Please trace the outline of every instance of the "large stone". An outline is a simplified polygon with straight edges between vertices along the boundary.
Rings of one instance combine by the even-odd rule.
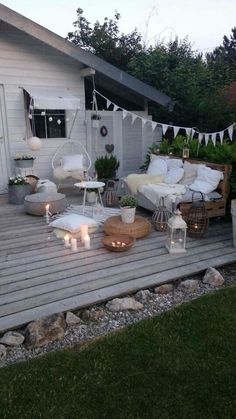
[[[82,315],[82,319],[85,321],[91,321],[95,322],[99,320],[100,320],[100,318],[104,316],[105,313],[103,309],[99,308],[100,309],[90,309],[92,310],[87,309],[83,311]]]
[[[7,351],[5,346],[1,344],[0,345],[0,363],[5,360]]]
[[[221,286],[225,281],[223,277],[220,273],[219,271],[212,267],[211,267],[207,269],[207,270],[202,281],[204,283],[210,285],[214,287]]]
[[[142,303],[146,303],[150,301],[150,300],[153,296],[153,294],[148,290],[142,290],[138,291],[135,295],[136,300],[140,301]]]
[[[0,340],[0,343],[9,346],[16,346],[20,345],[24,342],[25,338],[22,334],[14,331],[8,331],[10,332],[6,332]]]
[[[142,304],[134,299],[135,298],[128,297],[124,297],[126,298],[117,298],[110,301],[106,304],[106,308],[111,311],[113,312],[117,311],[134,310],[138,310],[143,308],[143,304]]]
[[[165,284],[161,285],[157,287],[155,287],[154,292],[157,294],[168,294],[172,292],[174,287],[173,284]]]
[[[77,316],[71,312],[67,312],[66,315],[66,323],[68,327],[73,326],[78,324],[81,323],[81,319]]]
[[[185,291],[193,292],[197,290],[199,287],[199,281],[197,280],[192,280],[188,279],[190,280],[185,280],[179,283],[178,290]]]
[[[46,345],[51,342],[57,340],[64,338],[64,333],[66,326],[66,322],[63,313],[57,314],[47,317],[42,318],[36,321],[30,323],[26,328],[26,346],[31,347],[40,347]]]

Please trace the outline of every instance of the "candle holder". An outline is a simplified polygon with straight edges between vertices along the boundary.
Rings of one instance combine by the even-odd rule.
[[[201,238],[207,231],[209,223],[209,219],[207,211],[205,207],[203,194],[200,192],[194,192],[192,195],[192,201],[193,201],[186,218],[187,226],[187,230],[188,236],[192,237]],[[201,195],[200,201],[199,199],[194,201],[194,196],[197,193]]]
[[[190,151],[188,146],[184,146],[182,152],[182,158],[184,159],[188,159],[189,157],[189,153]]]
[[[135,241],[136,240],[132,237],[127,235],[117,235],[115,236],[107,236],[102,239],[102,244],[103,242],[104,247],[111,251],[116,252],[123,252],[129,250],[133,245]]]
[[[166,207],[164,204],[164,198],[162,197],[159,202],[159,204],[155,211],[154,212],[152,218],[152,223],[154,227],[157,231],[163,231],[163,232],[167,230],[167,225],[168,221],[172,214],[171,213]]]

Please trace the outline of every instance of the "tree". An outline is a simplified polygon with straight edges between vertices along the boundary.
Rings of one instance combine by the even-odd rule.
[[[141,36],[135,28],[130,34],[120,33],[119,26],[120,14],[116,11],[112,20],[105,17],[103,23],[96,21],[92,27],[91,25],[83,15],[83,10],[79,7],[77,10],[77,19],[73,24],[75,31],[68,33],[67,39],[84,49],[91,52],[118,67],[124,70],[127,70],[128,64],[143,48],[141,41]]]

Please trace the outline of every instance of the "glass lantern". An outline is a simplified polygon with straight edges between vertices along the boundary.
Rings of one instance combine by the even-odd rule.
[[[104,195],[104,198],[105,206],[110,207],[116,206],[118,203],[118,198],[116,190],[116,182],[112,180],[108,180],[107,183]]]
[[[182,158],[184,159],[188,159],[189,157],[189,147],[188,146],[184,146],[182,152]]]
[[[202,195],[200,199],[196,201],[194,200],[194,196],[196,193],[195,191],[192,195],[192,204],[187,215],[187,220],[186,218],[187,223],[188,231],[187,230],[189,236],[192,237],[201,238],[207,231],[209,224],[209,219],[207,210],[205,206],[203,194],[200,192],[196,192]]]
[[[168,220],[167,227],[167,238],[166,247],[170,254],[171,253],[182,253],[186,252],[186,235],[187,225],[185,221],[183,219],[179,210],[175,210],[173,216]]]

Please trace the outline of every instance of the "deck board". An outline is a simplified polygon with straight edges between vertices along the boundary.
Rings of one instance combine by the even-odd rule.
[[[236,250],[233,246],[232,239],[232,227],[230,222],[211,222],[207,236],[201,239],[187,238],[187,253],[180,255],[170,255],[165,248],[165,234],[153,231],[150,236],[136,241],[135,245],[129,252],[119,253],[112,253],[102,247],[101,240],[103,234],[100,230],[92,235],[92,248],[88,251],[80,247],[78,253],[73,253],[68,249],[64,248],[62,241],[55,237],[43,218],[25,215],[22,206],[0,205],[0,229],[1,233],[0,252],[0,331],[20,326],[39,317],[63,311],[77,309],[121,295],[168,282],[203,271],[210,266],[218,266],[236,261]],[[150,217],[150,213],[144,214]]]

